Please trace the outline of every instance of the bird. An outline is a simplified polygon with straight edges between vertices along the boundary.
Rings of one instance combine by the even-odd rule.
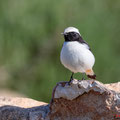
[[[93,68],[95,62],[95,58],[90,48],[90,47],[86,41],[84,40],[83,39],[78,29],[74,27],[68,27],[63,31],[65,32],[61,33],[64,37],[64,41],[65,40],[62,47],[60,54],[60,60],[64,67],[68,69],[72,72],[72,74],[70,78],[69,83],[73,80],[73,77],[74,73],[78,73],[78,72],[83,74],[83,76],[82,80],[86,79],[84,78],[84,74],[86,74],[88,78],[95,79],[96,79],[96,76],[92,68]]]

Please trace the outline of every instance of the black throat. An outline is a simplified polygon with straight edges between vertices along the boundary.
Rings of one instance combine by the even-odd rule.
[[[79,34],[75,32],[68,32],[70,33],[66,33],[64,36],[65,41],[68,42],[77,41],[81,43],[86,43],[80,35],[81,34]]]
[[[86,44],[87,45],[89,50],[91,50],[89,46],[85,40],[82,40],[84,39],[80,36],[81,35],[75,32],[70,32],[65,34],[64,33],[64,38],[66,42],[70,42],[77,41],[82,44]]]

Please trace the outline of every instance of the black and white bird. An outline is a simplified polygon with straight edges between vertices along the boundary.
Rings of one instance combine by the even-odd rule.
[[[95,58],[92,52],[91,51],[89,46],[86,41],[84,41],[78,29],[74,27],[70,27],[66,28],[62,34],[64,35],[65,42],[64,43],[61,51],[60,58],[61,62],[64,66],[65,68],[69,69],[72,73],[69,83],[72,79],[73,81],[73,74],[79,72],[85,74],[90,78],[92,79],[96,79],[96,76],[93,71],[92,68],[95,62]]]

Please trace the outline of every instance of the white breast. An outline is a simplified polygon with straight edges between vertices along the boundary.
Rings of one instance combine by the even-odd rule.
[[[61,52],[60,58],[61,62],[66,68],[75,73],[79,72],[83,72],[82,73],[86,71],[87,69],[91,69],[93,67],[95,60],[94,56],[90,50],[86,48],[86,46],[85,45],[80,43],[76,41],[72,42],[64,42]]]

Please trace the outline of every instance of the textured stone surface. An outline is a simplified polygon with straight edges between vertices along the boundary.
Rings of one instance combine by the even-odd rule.
[[[31,99],[25,98],[19,98],[15,97],[17,98],[7,97],[0,97],[0,120],[44,120],[45,117],[49,111],[49,105],[47,103],[41,102],[36,101]]]
[[[19,107],[25,108],[29,108],[43,105],[46,105],[48,103],[42,102],[38,102],[40,101],[33,100],[29,98],[28,100],[28,98],[24,98],[12,97],[0,97],[0,107],[3,106],[7,105],[11,106],[12,105]]]
[[[70,100],[72,100],[85,93],[87,93],[91,90],[93,90],[93,91],[101,93],[101,94],[105,92],[105,91],[109,91],[104,87],[104,85],[97,81],[88,81],[90,80],[82,81],[75,80],[73,81],[72,82],[70,86],[67,82],[64,86],[61,84],[59,84],[56,89],[55,91],[54,98],[62,98],[60,97]]]
[[[76,80],[72,81],[71,85],[68,85],[68,83],[59,83],[56,88],[55,88],[52,102],[50,105],[50,113],[49,115],[50,119],[55,120],[63,120],[61,119],[70,120],[114,120],[118,118],[120,119],[118,116],[119,114],[120,116],[120,95],[118,89],[112,89],[112,84],[108,85],[109,84],[105,85],[97,81],[89,80],[79,81]],[[117,90],[117,92],[114,90]]]
[[[115,83],[105,84],[106,87],[110,89],[119,93],[120,93],[120,82]]]
[[[66,82],[62,82],[57,84],[53,91],[51,103],[49,104],[43,102],[39,102],[31,99],[23,98],[22,98],[0,97],[0,120],[116,120],[120,119],[120,88],[120,83],[107,84],[103,84],[97,81],[89,80],[85,80],[81,81],[73,80],[70,85]]]

